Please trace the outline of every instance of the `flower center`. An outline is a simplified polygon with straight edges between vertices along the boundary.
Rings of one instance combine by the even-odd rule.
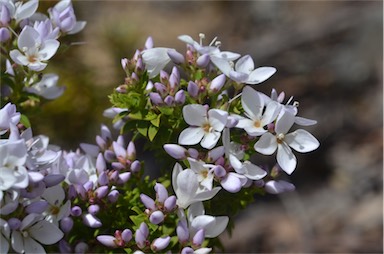
[[[200,174],[203,178],[207,178],[208,174],[208,170],[202,170],[200,173]]]
[[[37,61],[37,57],[34,55],[29,55],[28,57],[28,61],[31,63],[35,63]]]
[[[283,133],[278,134],[276,137],[278,145],[279,144],[283,143],[285,136]]]
[[[52,206],[50,209],[50,211],[52,215],[56,215],[60,212],[60,208],[56,206]]]
[[[205,123],[202,127],[203,129],[206,133],[210,133],[212,130],[213,129],[209,123]]]
[[[254,120],[254,127],[259,128],[261,127],[261,121],[260,120],[256,120],[255,122]]]

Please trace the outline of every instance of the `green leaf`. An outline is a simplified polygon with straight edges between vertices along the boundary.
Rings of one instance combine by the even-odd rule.
[[[30,121],[29,120],[27,116],[23,114],[22,114],[20,119],[20,123],[21,123],[27,128],[31,127]]]
[[[172,115],[174,110],[174,108],[170,107],[158,107],[159,110],[162,114],[167,115]]]
[[[144,121],[138,121],[137,125],[136,127],[138,132],[145,137],[149,136],[148,135],[148,128],[149,123]]]
[[[156,115],[158,116],[154,119],[150,121],[152,125],[156,126],[157,127],[161,126],[160,125],[160,123],[161,115]]]
[[[158,132],[159,128],[153,125],[150,125],[148,129],[148,137],[150,141],[154,141],[153,140]]]
[[[131,209],[132,210],[138,214],[140,214],[144,212],[138,207],[136,206]]]

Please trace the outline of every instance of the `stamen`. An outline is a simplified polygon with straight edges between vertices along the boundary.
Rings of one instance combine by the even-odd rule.
[[[286,136],[282,133],[281,133],[276,136],[277,142],[278,143],[280,144],[284,142],[283,141],[285,137]]]
[[[211,41],[212,42],[208,45],[211,46],[216,42],[217,38],[217,36]]]
[[[297,101],[296,100],[293,104],[294,107],[299,107],[299,102]]]
[[[200,43],[201,47],[202,46],[202,42],[204,38],[205,40],[205,34],[203,33],[199,33]]]

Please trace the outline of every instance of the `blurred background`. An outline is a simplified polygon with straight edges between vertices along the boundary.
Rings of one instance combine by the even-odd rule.
[[[297,154],[299,164],[290,180],[298,187],[295,192],[277,196],[256,197],[255,203],[236,217],[237,222],[232,238],[225,234],[222,238],[226,253],[382,253],[383,247],[383,55],[383,1],[175,1],[74,1],[75,11],[79,20],[88,21],[85,31],[68,39],[73,42],[81,42],[69,48],[65,54],[55,56],[46,70],[58,73],[67,90],[61,98],[47,104],[41,109],[42,114],[31,118],[35,134],[48,134],[51,138],[50,142],[66,149],[76,149],[80,142],[94,143],[94,138],[99,132],[101,122],[111,126],[111,120],[102,116],[103,110],[111,106],[107,96],[124,80],[124,73],[120,65],[120,59],[124,57],[130,58],[136,49],[142,47],[147,37],[152,36],[156,46],[174,47],[180,51],[185,50],[185,44],[177,40],[177,35],[188,34],[197,40],[199,33],[205,33],[207,45],[216,35],[222,43],[221,49],[251,55],[257,66],[275,66],[278,71],[273,77],[255,88],[268,94],[273,87],[300,102],[299,115],[318,120],[318,125],[306,129],[315,135],[321,143],[320,149],[308,154]],[[53,2],[42,2],[40,8],[52,6]]]

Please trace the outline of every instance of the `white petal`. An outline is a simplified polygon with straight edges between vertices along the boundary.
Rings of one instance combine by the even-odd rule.
[[[212,227],[207,227],[205,231],[205,236],[208,238],[214,238],[220,235],[226,228],[228,224],[229,218],[226,216],[218,216],[220,217],[215,217],[215,225]]]
[[[312,151],[318,148],[319,146],[319,141],[311,134],[305,130],[301,129],[299,129],[295,131],[286,135],[284,141],[291,147],[295,150],[303,153]]]
[[[229,76],[229,74],[232,69],[230,64],[228,60],[223,59],[219,57],[213,56],[210,57],[212,63],[223,73],[227,76]]]
[[[259,167],[253,164],[248,161],[244,162],[244,164],[246,170],[246,174],[244,174],[246,177],[252,180],[259,180],[266,176],[267,174],[267,172]]]
[[[315,120],[305,118],[296,116],[295,119],[295,123],[302,126],[309,126],[317,124],[317,121]]]
[[[272,76],[276,71],[276,69],[272,67],[260,67],[251,72],[248,79],[247,84],[258,84],[266,80]]]
[[[23,230],[34,224],[36,222],[42,219],[42,215],[38,214],[28,214],[22,221],[20,228],[20,230]]]
[[[15,14],[15,18],[17,21],[18,22],[23,19],[25,19],[33,15],[36,11],[38,7],[38,0],[32,0],[27,2],[26,2],[23,4],[18,8],[17,9]]]
[[[235,170],[236,172],[240,174],[244,174],[245,172],[245,168],[244,168],[242,163],[241,162],[238,158],[231,154],[229,156],[229,160],[230,164]]]
[[[267,132],[268,131],[264,129],[264,128],[260,126],[261,127],[256,127],[252,124],[253,125],[249,125],[244,128],[244,130],[249,134],[247,135],[254,136],[260,136]]]
[[[264,126],[268,124],[273,122],[277,117],[279,114],[281,108],[281,104],[278,104],[280,103],[274,101],[270,101],[267,105],[261,121],[263,123],[260,125]]]
[[[229,78],[238,83],[244,83],[248,80],[249,76],[248,74],[240,72],[234,71],[231,70],[229,73]]]
[[[95,145],[91,144],[84,143],[80,143],[80,148],[87,154],[91,155],[93,157],[97,157],[100,151],[99,147]],[[114,148],[115,152],[118,157],[119,155],[116,151],[114,146]],[[124,156],[122,157],[125,157],[125,150],[124,148],[120,148],[124,150]]]
[[[188,35],[181,35],[177,37],[179,38],[178,39],[188,44],[193,45],[195,41],[194,41],[192,37]]]
[[[282,143],[278,145],[277,157],[277,161],[280,166],[286,173],[290,175],[295,169],[297,164],[297,161],[295,156],[289,146],[284,142],[282,142]]]
[[[190,227],[191,226],[195,232],[201,229],[207,229],[210,227],[215,226],[215,219],[213,216],[205,215],[201,215],[196,217],[192,220]]]
[[[20,231],[13,231],[11,237],[11,243],[13,250],[19,253],[23,253],[24,251],[24,243],[23,238]]]
[[[31,63],[28,64],[28,68],[34,71],[41,71],[48,65],[45,63],[43,63],[39,61],[35,61],[37,62]]]
[[[84,29],[85,26],[87,22],[85,21],[77,21],[73,28],[67,33],[70,34],[74,34],[79,32]]]
[[[239,116],[238,118],[238,122],[236,126],[238,128],[243,128],[243,129],[247,127],[248,128],[252,127],[254,125],[254,121],[251,120],[247,118]]]
[[[29,62],[26,56],[21,53],[20,51],[15,49],[10,52],[10,56],[12,60],[16,63],[20,65],[27,65]]]
[[[288,110],[287,110],[284,108],[283,108],[280,113],[276,121],[275,130],[276,133],[279,134],[286,134],[292,126],[294,124],[295,118],[294,114]]]
[[[40,43],[41,42],[40,35],[35,29],[29,26],[25,26],[21,32],[18,38],[18,46],[20,50],[23,50],[23,48],[31,49],[35,49],[36,47],[36,43]]]
[[[217,143],[220,137],[220,132],[212,131],[214,132],[206,133],[204,136],[201,142],[201,146],[204,148],[208,149],[212,149]]]
[[[202,201],[208,200],[213,198],[221,189],[220,187],[216,187],[209,191],[206,191],[200,192],[194,197],[193,202]]]
[[[7,238],[6,240],[5,236],[4,238],[2,234],[0,234],[0,253],[8,253],[9,249],[9,243]],[[0,193],[2,193],[1,191]],[[0,200],[1,202],[1,198]]]
[[[56,226],[48,221],[43,220],[38,222],[34,225],[28,230],[31,236],[32,237],[41,243],[44,244],[48,245],[53,244],[57,242],[62,239],[64,235],[62,231]]]
[[[190,169],[186,169],[186,170],[180,172],[178,175],[176,180],[178,188],[176,191],[179,206],[185,208],[189,205],[190,205],[192,200],[195,195],[198,188],[198,183],[196,174]]]
[[[212,126],[214,130],[219,131],[221,132],[224,128],[227,122],[228,114],[227,112],[222,110],[216,109],[212,109],[208,111],[208,116],[210,125]]]
[[[56,52],[60,45],[59,41],[55,40],[46,40],[44,43],[44,45],[39,52],[40,58],[40,60],[44,60],[42,61],[48,60],[54,56]]]
[[[235,69],[238,73],[239,72],[247,74],[250,74],[254,69],[254,64],[253,60],[250,55],[246,55],[242,57],[236,62]]]
[[[276,151],[277,147],[277,142],[276,137],[272,134],[268,132],[264,134],[263,134],[257,142],[255,143],[254,148],[256,151],[262,154],[266,155],[270,155],[274,153]]]
[[[142,53],[142,57],[147,69],[149,74],[149,78],[152,78],[158,75],[160,72],[171,60],[167,53],[170,48],[163,48],[157,47],[159,48],[153,48],[144,50]]]
[[[178,141],[179,144],[184,145],[194,145],[199,143],[203,137],[204,135],[204,131],[202,128],[198,127],[190,127],[185,129],[180,133],[180,135]]]
[[[25,239],[24,237],[24,242],[25,254],[34,254],[38,253],[45,254],[46,252],[44,248],[43,248],[41,244],[40,244],[30,237],[26,237]]]
[[[223,188],[229,192],[234,193],[236,193],[241,190],[242,184],[240,180],[236,175],[236,174],[230,172],[227,175],[224,179],[221,180],[221,184]]]
[[[205,213],[204,206],[202,202],[198,202],[191,204],[191,205],[188,209],[188,217],[189,221],[190,221],[194,220],[192,219],[198,216],[206,214]]]
[[[172,183],[174,191],[177,192],[178,188],[177,179],[177,177],[182,170],[183,170],[180,164],[179,163],[175,163],[172,173]]]
[[[12,168],[0,167],[1,172],[0,177],[0,183],[1,183],[0,187],[0,191],[5,190],[7,190],[12,187],[17,180],[16,176],[14,174],[14,169]]]
[[[43,198],[50,204],[56,206],[61,205],[65,197],[65,193],[63,187],[59,186],[61,185],[57,185],[46,189],[42,195]]]
[[[196,250],[192,253],[197,254],[207,254],[211,252],[212,248],[200,248]]]
[[[252,120],[260,119],[261,117],[264,106],[264,102],[260,99],[259,93],[249,86],[247,86],[243,89],[241,98],[242,106],[245,111]]]
[[[190,104],[183,107],[183,117],[186,122],[187,123],[192,126],[201,126],[206,122],[207,118],[207,111],[205,107],[199,104]]]
[[[219,51],[219,50],[213,54],[215,55],[213,56],[228,60],[229,61],[233,61],[237,59],[241,56],[240,54],[228,51]]]

